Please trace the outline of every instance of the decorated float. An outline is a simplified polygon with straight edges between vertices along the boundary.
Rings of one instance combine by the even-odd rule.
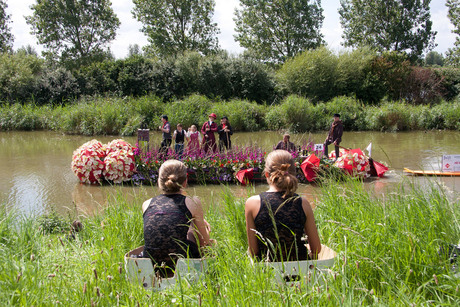
[[[156,148],[150,148],[141,142],[133,146],[120,138],[107,144],[94,140],[87,142],[74,151],[71,167],[81,183],[91,184],[132,182],[137,185],[146,184],[156,184],[160,166],[166,159],[179,159],[188,167],[188,181],[201,184],[214,183],[238,183],[243,185],[250,182],[265,181],[263,174],[267,152],[256,146],[234,147],[231,151],[206,154],[203,152],[185,153],[179,157],[171,148],[165,153]],[[388,169],[386,166],[368,157],[359,149],[350,149],[342,148],[339,156],[336,160],[334,152],[328,157],[321,157],[321,153],[314,150],[310,143],[299,150],[290,152],[295,160],[298,181],[304,183],[317,181],[327,177],[340,178],[345,176],[356,178],[366,178],[372,176],[382,177]]]

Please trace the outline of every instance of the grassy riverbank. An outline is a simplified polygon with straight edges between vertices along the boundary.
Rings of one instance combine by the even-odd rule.
[[[278,104],[269,106],[243,100],[215,101],[199,95],[193,95],[184,99],[166,103],[154,96],[146,96],[138,98],[90,98],[81,100],[77,103],[63,106],[40,106],[15,104],[11,105],[7,104],[0,105],[0,131],[19,130],[47,130],[63,132],[69,134],[94,135],[134,135],[139,127],[148,127],[154,130],[160,125],[160,117],[163,113],[168,115],[173,126],[181,122],[186,128],[193,124],[198,126],[206,120],[209,113],[213,112],[220,116],[227,115],[235,131],[277,130],[282,129],[297,133],[328,130],[333,113],[340,113],[346,131],[401,131],[443,129],[452,130],[460,130],[460,100],[444,101],[435,105],[413,105],[403,102],[383,101],[376,105],[365,105],[356,99],[348,97],[337,97],[326,103],[313,103],[308,99],[296,96],[288,96]]]
[[[252,265],[245,253],[246,243],[244,220],[244,199],[237,199],[225,192],[206,214],[212,228],[212,236],[219,244],[211,250],[217,260],[209,266],[213,274],[207,275],[204,280],[188,286],[183,284],[162,292],[144,291],[141,286],[130,284],[126,279],[123,264],[123,253],[142,244],[142,218],[139,206],[142,200],[128,202],[120,195],[110,200],[111,206],[96,215],[83,220],[84,228],[74,239],[65,238],[65,233],[47,233],[62,223],[56,217],[38,222],[1,211],[0,231],[0,305],[99,305],[103,306],[192,305],[240,305],[244,306],[277,305],[410,305],[460,305],[459,278],[454,278],[447,256],[438,251],[446,243],[460,243],[460,210],[458,198],[454,202],[437,186],[423,190],[406,183],[397,191],[377,197],[365,191],[358,181],[341,185],[331,184],[324,188],[315,213],[322,242],[339,252],[332,273],[325,286],[282,287],[275,284],[272,272],[265,270],[263,264]]]

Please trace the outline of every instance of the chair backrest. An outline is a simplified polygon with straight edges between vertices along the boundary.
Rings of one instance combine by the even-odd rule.
[[[323,244],[321,252],[318,256],[318,260],[291,261],[281,262],[267,262],[267,265],[274,270],[276,280],[280,283],[299,283],[303,277],[305,279],[305,283],[313,283],[317,282],[322,283],[328,272],[330,272],[330,268],[333,266],[336,255],[335,251],[324,245]]]
[[[151,259],[149,258],[138,257],[143,254],[144,246],[141,246],[125,254],[125,267],[128,280],[134,283],[139,283],[145,288],[152,288],[155,290],[163,290],[175,284],[178,280],[182,279],[191,282],[196,282],[203,274],[207,268],[207,260],[200,258],[195,259],[191,258],[179,258],[176,264],[175,275],[169,278],[163,278],[156,274]]]

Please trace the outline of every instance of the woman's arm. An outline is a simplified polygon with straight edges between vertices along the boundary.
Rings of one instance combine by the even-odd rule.
[[[245,204],[245,209],[246,227],[248,243],[248,251],[252,257],[257,255],[259,251],[255,229],[256,229],[255,224],[255,217],[260,209],[260,198],[257,194],[257,196],[253,196],[248,199]]]
[[[307,199],[302,196],[302,206],[306,216],[306,222],[304,228],[305,232],[308,237],[308,241],[312,255],[311,255],[313,259],[317,259],[318,254],[321,252],[321,245],[316,225],[314,217],[312,208]]]
[[[186,205],[192,215],[193,219],[193,223],[195,227],[195,233],[198,238],[200,247],[206,246],[210,245],[210,241],[209,230],[204,219],[204,213],[202,207],[201,202],[198,198],[194,197],[195,198],[186,197]]]

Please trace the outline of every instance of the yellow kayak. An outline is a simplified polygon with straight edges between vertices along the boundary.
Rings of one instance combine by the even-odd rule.
[[[409,174],[421,176],[460,176],[460,172],[446,172],[430,170],[425,170],[427,171],[421,170],[413,170],[406,168],[404,168],[404,172]]]

